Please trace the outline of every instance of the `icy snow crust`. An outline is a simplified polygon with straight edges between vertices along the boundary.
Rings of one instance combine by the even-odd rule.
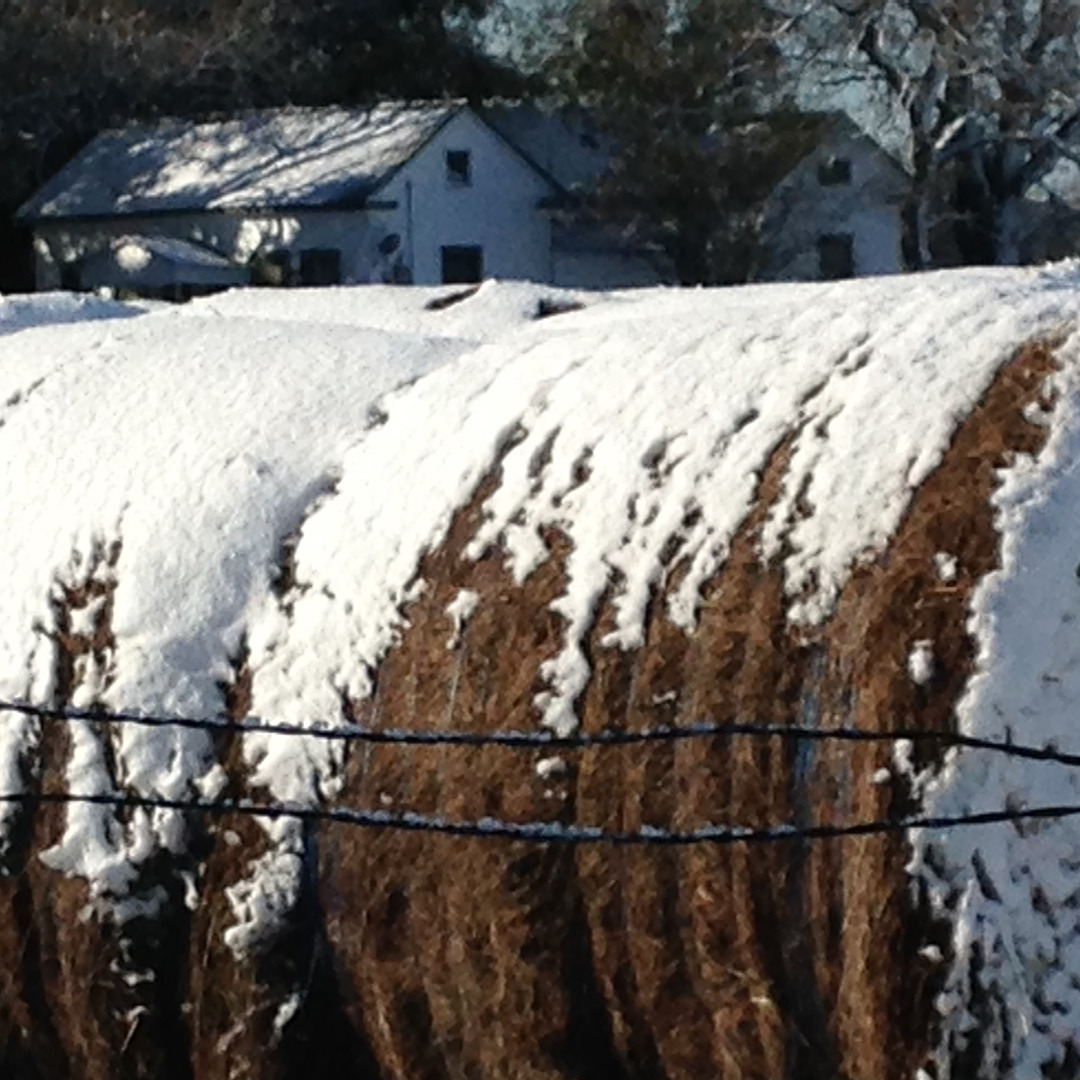
[[[229,317],[244,316],[265,319],[351,325],[403,333],[453,337],[481,343],[510,329],[534,320],[541,300],[564,304],[594,304],[602,302],[598,294],[554,288],[541,288],[524,282],[501,282],[497,286],[449,285],[406,289],[390,285],[343,286],[299,291],[284,305],[275,293],[257,289],[239,289],[196,300],[184,310],[201,317],[209,313]],[[559,325],[557,319],[546,324],[553,330]],[[610,294],[603,300],[609,302],[618,296]],[[448,306],[431,308],[431,304]]]
[[[0,335],[6,335],[35,326],[80,322],[101,319],[127,318],[143,314],[145,309],[141,306],[101,299],[88,295],[76,295],[68,293],[38,294],[32,297],[20,296],[0,297]]]
[[[218,713],[231,664],[246,644],[257,716],[308,725],[341,723],[343,699],[367,695],[372,670],[403,628],[403,607],[422,587],[416,568],[493,468],[501,473],[468,556],[496,547],[521,581],[547,557],[542,530],[555,526],[570,540],[566,592],[554,604],[566,621],[563,649],[545,668],[549,688],[537,701],[537,722],[568,733],[590,672],[582,645],[602,594],[614,595],[613,648],[641,645],[647,598],[664,579],[663,551],[689,569],[668,601],[671,619],[691,628],[701,584],[721,567],[769,457],[783,443],[791,463],[764,532],[762,558],[782,558],[792,622],[810,626],[827,617],[852,567],[887,543],[907,505],[1003,362],[1030,340],[1059,340],[1064,364],[1047,452],[1011,467],[996,501],[1006,565],[981,586],[971,612],[981,663],[959,711],[963,729],[1080,749],[1070,721],[1080,691],[1079,600],[1071,527],[1080,501],[1080,419],[1074,334],[1080,312],[1080,273],[1066,269],[970,271],[839,284],[590,295],[583,310],[535,322],[532,317],[549,288],[491,283],[442,312],[425,305],[450,290],[377,289],[237,293],[131,320],[30,327],[0,340],[0,565],[11,568],[0,598],[0,695],[53,700],[52,598],[59,582],[115,580],[114,650],[104,671],[86,670],[78,702],[194,715]],[[978,975],[1024,1023],[1010,1032],[1019,1076],[1033,1076],[1077,1029],[1080,995],[1068,973],[1080,970],[1080,830],[1068,821],[1018,829],[1002,826],[920,838],[939,847],[943,880],[916,858],[940,905],[954,888],[963,896],[956,941],[982,940],[990,962]],[[106,811],[72,807],[63,841],[46,856],[55,867],[88,877],[99,895],[122,901],[140,860],[160,846],[179,850],[185,839],[173,817],[141,818],[124,831]],[[1075,801],[1073,773],[966,752],[924,785],[933,811],[998,808],[1005,802]],[[221,783],[199,732],[125,731],[114,748],[122,785],[179,798]],[[299,888],[299,836],[279,821],[264,859],[229,894],[237,918],[229,943],[242,950],[272,928]],[[276,798],[310,803],[335,792],[339,763],[328,745],[262,734],[245,743],[253,780]],[[75,791],[110,789],[100,735],[78,727],[68,781]],[[36,732],[29,721],[0,720],[0,786],[15,791]],[[963,1038],[969,973],[963,948],[942,1006],[947,1038]],[[274,591],[283,548],[295,544],[293,588]],[[447,615],[448,641],[476,604],[466,596]],[[1051,903],[1045,916],[1031,898],[1036,884]],[[114,567],[92,559],[120,544]]]

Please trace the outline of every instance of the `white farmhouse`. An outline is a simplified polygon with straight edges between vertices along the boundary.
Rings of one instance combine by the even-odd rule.
[[[826,280],[850,277],[898,273],[903,270],[901,204],[911,182],[902,166],[845,117],[830,118],[822,137],[815,146],[775,188],[766,205],[763,218],[764,265],[758,276],[764,280]]]
[[[545,114],[526,105],[481,111],[453,102],[385,103],[369,109],[324,108],[262,111],[214,123],[175,121],[103,132],[18,211],[18,219],[34,230],[37,289],[104,287],[176,299],[238,283],[320,285],[392,281],[432,284],[508,277],[582,288],[655,284],[662,275],[642,251],[626,249],[601,231],[566,228],[556,211],[597,178],[607,161],[593,137],[566,115]]]

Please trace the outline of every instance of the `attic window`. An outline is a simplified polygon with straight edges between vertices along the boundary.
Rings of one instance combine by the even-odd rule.
[[[447,150],[446,155],[446,177],[449,184],[453,186],[469,186],[471,182],[471,153],[467,150]]]
[[[830,156],[821,162],[818,167],[818,181],[821,186],[842,186],[851,184],[852,172],[850,159],[834,156]]]

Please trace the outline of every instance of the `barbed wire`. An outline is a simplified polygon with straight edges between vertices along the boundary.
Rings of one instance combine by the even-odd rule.
[[[637,846],[687,846],[697,844],[728,845],[738,843],[757,844],[796,840],[820,840],[899,833],[915,829],[934,830],[1022,821],[1057,820],[1080,815],[1080,805],[1070,804],[1006,809],[961,815],[915,816],[893,819],[880,819],[841,825],[826,824],[810,825],[785,824],[762,827],[709,825],[685,832],[647,826],[635,831],[610,831],[599,827],[553,822],[511,822],[489,817],[471,821],[458,821],[416,813],[337,807],[313,807],[283,804],[258,805],[248,800],[181,800],[125,794],[82,794],[62,792],[28,792],[0,795],[0,803],[79,804],[202,813],[217,816],[235,814],[276,820],[286,818],[315,823],[341,824],[376,830],[431,833],[461,837],[516,840],[543,844]]]
[[[906,832],[912,829],[940,829],[1029,820],[1060,819],[1080,815],[1080,804],[1017,808],[953,816],[913,816],[845,824],[750,826],[711,824],[683,832],[648,826],[635,831],[613,831],[594,826],[549,822],[512,822],[490,817],[472,821],[458,821],[411,812],[277,803],[261,804],[249,799],[190,800],[117,793],[38,792],[0,794],[0,804],[80,804],[213,815],[241,814],[254,817],[349,825],[363,828],[525,841],[548,844],[666,845],[764,843],[788,840],[816,840]],[[165,716],[134,712],[111,712],[94,709],[51,708],[18,701],[0,701],[0,710],[48,721],[193,729],[217,733],[266,734],[395,745],[428,745],[501,746],[516,749],[581,749],[708,737],[739,736],[819,741],[928,743],[999,752],[1019,757],[1080,767],[1080,755],[955,733],[903,730],[876,732],[850,728],[808,728],[803,726],[728,722],[561,736],[551,732],[505,731],[490,732],[374,730],[353,724],[313,727],[247,718]]]
[[[309,726],[251,718],[239,719],[153,715],[135,712],[111,712],[92,709],[51,708],[18,701],[0,701],[0,712],[15,713],[47,721],[202,730],[217,734],[263,734],[388,745],[498,746],[516,749],[582,749],[717,737],[777,738],[796,741],[827,741],[861,743],[914,743],[998,752],[1014,757],[1080,767],[1080,754],[1059,751],[1054,746],[1038,747],[1007,741],[986,739],[959,733],[904,729],[882,732],[843,727],[817,727],[739,722],[699,723],[678,726],[660,726],[634,731],[612,731],[559,735],[553,732],[504,730],[496,732],[377,730],[354,724]]]

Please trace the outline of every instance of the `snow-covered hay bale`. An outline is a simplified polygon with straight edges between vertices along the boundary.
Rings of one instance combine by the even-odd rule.
[[[495,283],[474,291],[383,289],[234,293],[179,309],[63,325],[23,303],[0,337],[0,607],[0,699],[58,709],[261,720],[290,727],[424,733],[548,732],[561,737],[728,723],[966,734],[1074,752],[1078,681],[1076,545],[1080,276],[1071,269],[975,271],[817,286],[579,296]],[[920,743],[804,742],[725,735],[592,748],[351,742],[283,734],[0,712],[0,787],[21,799],[1,804],[0,1076],[292,1078],[321,1065],[332,1076],[535,1078],[865,1077],[1074,1075],[1080,1058],[1080,832],[1070,817],[771,843],[605,844],[583,829],[653,841],[714,826],[799,828],[1062,805],[1077,801],[1075,772],[1059,764]],[[175,809],[237,798],[307,810],[363,810],[361,824]],[[539,837],[498,837],[501,822],[538,824]],[[415,830],[479,822],[476,836]]]

